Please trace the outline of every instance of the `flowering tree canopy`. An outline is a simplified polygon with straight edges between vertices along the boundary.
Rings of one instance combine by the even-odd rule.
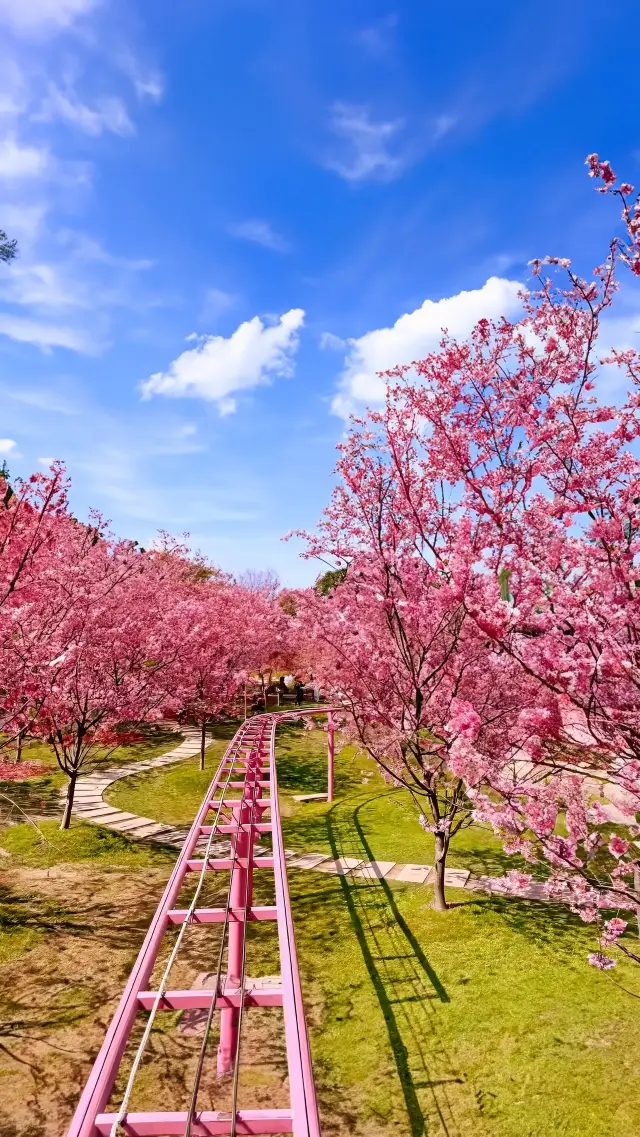
[[[640,803],[639,590],[640,466],[638,459],[640,357],[633,351],[612,351],[598,359],[600,318],[615,300],[619,262],[640,273],[640,205],[628,183],[619,187],[609,165],[592,154],[587,163],[604,191],[621,195],[626,236],[614,238],[592,281],[581,278],[566,259],[533,261],[535,290],[523,293],[521,319],[480,322],[466,343],[444,335],[440,349],[410,366],[387,372],[386,407],[354,422],[338,463],[339,486],[308,552],[328,560],[337,576],[307,602],[308,619],[323,653],[326,675],[342,698],[354,730],[375,757],[410,786],[413,774],[404,768],[407,752],[418,766],[439,756],[438,779],[459,779],[458,799],[502,833],[507,849],[550,868],[549,889],[562,891],[586,919],[598,919],[601,910],[640,904],[635,822]],[[616,405],[599,397],[600,364],[625,378],[628,395]],[[616,916],[602,933],[609,944],[623,925]],[[514,873],[514,888],[526,883],[526,874]],[[629,831],[611,834],[612,819]]]

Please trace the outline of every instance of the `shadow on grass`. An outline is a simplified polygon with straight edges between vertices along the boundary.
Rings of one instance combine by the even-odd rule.
[[[293,722],[278,723],[277,740],[277,762],[279,790],[286,792],[303,792],[308,793],[327,792],[327,734],[320,730],[300,730],[299,723]],[[345,764],[337,761],[334,776],[334,790],[338,796],[346,794],[361,783],[361,772],[355,767],[345,769]]]
[[[412,1137],[419,1137],[428,1132],[428,1121],[420,1091],[427,1090],[431,1098],[429,1111],[437,1114],[442,1132],[450,1137],[461,1132],[456,1119],[454,1106],[448,1095],[447,1086],[464,1082],[464,1078],[454,1069],[438,1034],[433,1004],[450,1002],[448,994],[399,908],[392,889],[384,879],[371,881],[342,876],[338,880],[364,963],[382,1012],[408,1116]],[[323,817],[332,854],[336,858],[343,856],[343,823],[330,812]],[[358,815],[362,806],[358,806],[351,817],[361,847],[358,855],[367,860],[374,858]]]
[[[140,940],[147,926],[148,916],[147,912],[129,911],[126,925],[121,922],[122,910],[121,900],[116,896],[111,901],[78,902],[71,908],[44,897],[27,893],[23,895],[8,887],[0,886],[0,932],[14,933],[18,931],[30,930],[51,935],[71,935],[100,942],[106,946],[135,946]]]
[[[552,946],[555,953],[565,954],[569,957],[575,955],[576,937],[584,937],[589,943],[593,936],[593,930],[565,905],[496,895],[471,900],[471,893],[469,901],[473,915],[481,918],[489,911],[499,916],[509,929],[521,935],[530,942],[539,947]]]
[[[7,797],[0,798],[0,822],[15,821],[23,821],[25,813],[32,817],[52,818],[60,816],[62,808],[61,803],[61,792],[63,788],[54,778],[46,777],[15,782],[0,782],[0,792]]]
[[[465,839],[471,833],[477,840],[478,828],[474,828],[464,832],[456,838],[452,845],[447,863],[453,867],[459,867],[469,870],[475,876],[503,876],[513,869],[517,869],[524,872],[531,871],[530,867],[519,855],[507,854],[501,847],[491,848],[492,835],[487,830],[487,847],[465,847]]]

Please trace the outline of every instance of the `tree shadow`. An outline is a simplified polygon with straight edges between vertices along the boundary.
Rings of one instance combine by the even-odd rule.
[[[455,1070],[438,1033],[434,1006],[449,1002],[449,996],[416,937],[399,908],[391,886],[383,879],[371,881],[347,876],[338,876],[339,885],[362,956],[382,1013],[408,1116],[412,1137],[419,1137],[428,1132],[428,1113],[435,1113],[443,1133],[450,1137],[461,1133],[449,1087],[464,1083],[464,1077]],[[335,859],[344,855],[343,824],[331,811],[324,816],[328,841]],[[359,805],[351,817],[361,847],[359,855],[364,859],[373,860],[373,854],[358,816]],[[428,1107],[423,1096],[425,1090],[429,1096]]]
[[[277,762],[279,787],[281,791],[314,793],[327,791],[327,734],[323,731],[301,730],[299,723],[287,721],[277,725]],[[353,763],[349,764],[338,754],[336,758],[334,774],[334,793],[341,796],[361,784],[361,772]]]
[[[530,900],[513,896],[509,897],[494,895],[475,899],[469,902],[472,914],[481,918],[489,911],[499,917],[510,930],[517,933],[538,947],[551,946],[555,953],[561,953],[567,956],[575,955],[576,937],[580,936],[589,937],[589,927],[565,905],[536,900]]]
[[[61,935],[97,940],[106,946],[135,946],[146,929],[148,921],[148,913],[135,905],[128,913],[126,922],[122,922],[122,900],[117,896],[110,900],[101,899],[86,901],[76,900],[74,906],[70,907],[50,898],[28,893],[18,893],[3,884],[0,888],[0,931],[11,934],[21,931],[35,931],[52,936]]]

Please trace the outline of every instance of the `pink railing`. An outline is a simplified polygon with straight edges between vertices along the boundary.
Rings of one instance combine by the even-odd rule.
[[[282,715],[265,714],[246,721],[232,740],[209,787],[160,902],[71,1123],[67,1137],[115,1137],[119,1134],[144,1137],[178,1134],[193,1137],[216,1134],[290,1133],[297,1137],[320,1137],[319,1120],[297,959],[278,804],[275,753],[275,728]],[[129,1112],[129,1101],[156,1015],[167,1010],[202,1008],[208,1011],[189,1110],[172,1112]],[[253,1006],[282,1006],[291,1108],[266,1110],[237,1108],[243,1011]],[[223,924],[218,946],[216,979],[210,990],[170,990],[170,973],[191,924]],[[281,985],[246,984],[246,922],[272,919],[277,925],[281,971]],[[232,1076],[232,1107],[230,1111],[198,1111],[197,1104],[199,1084],[205,1063],[209,1032],[215,1011],[220,1012],[220,1037],[217,1059],[217,1074]],[[105,1112],[139,1011],[149,1011],[143,1035],[133,1057],[124,1094],[114,1112]],[[230,873],[226,905],[219,908],[198,907],[199,895],[210,871]],[[253,871],[273,870],[275,882],[275,906],[253,906]],[[157,990],[147,990],[167,929],[178,926],[179,930]],[[189,908],[174,907],[189,873],[199,873]],[[273,850],[269,856],[255,855],[256,836],[271,833]],[[222,837],[230,838],[230,853],[216,857],[215,842]],[[203,855],[194,855],[206,839]],[[261,820],[269,812],[270,822]]]

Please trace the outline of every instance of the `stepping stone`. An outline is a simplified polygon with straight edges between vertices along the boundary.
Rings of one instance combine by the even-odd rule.
[[[366,862],[352,874],[355,877],[369,879],[384,879],[395,866],[397,862],[380,861]]]
[[[159,831],[155,834],[149,836],[148,840],[164,844],[177,845],[180,843],[176,840],[172,827],[161,827],[161,831]]]
[[[105,809],[88,812],[83,812],[81,816],[86,819],[96,823],[106,825],[108,828],[113,821],[125,821],[135,818],[134,814],[124,812],[111,807],[105,807]]]
[[[114,819],[107,819],[101,823],[112,829],[119,831],[126,832],[130,829],[135,828],[144,822],[151,823],[149,819],[139,818],[134,815],[127,814],[123,814]]]
[[[115,808],[104,803],[102,805],[94,807],[88,807],[81,811],[83,816],[91,820],[97,820],[100,818],[104,817],[120,815],[121,812]]]
[[[328,801],[328,792],[316,793],[300,795],[294,795],[292,800],[302,803],[321,801]]]
[[[426,881],[431,871],[431,866],[415,864],[398,864],[386,874],[386,880],[397,880],[403,882],[422,884]]]
[[[523,891],[521,894],[528,898],[539,900],[548,900],[550,899],[546,891],[546,888],[543,882],[538,882],[532,881]]]
[[[317,866],[317,871],[336,874],[342,876],[346,875],[353,869],[359,867],[362,863],[361,859],[345,857],[342,857],[325,861]]]
[[[169,834],[172,828],[155,822],[151,822],[134,831],[129,831],[128,835],[137,839],[150,838],[160,838],[160,834]]]
[[[457,869],[445,869],[444,880],[445,886],[464,888],[470,876],[470,871]]]
[[[325,854],[316,854],[310,853],[297,857],[289,862],[289,867],[305,869],[314,869],[323,861],[328,859]]]
[[[134,815],[132,815],[130,820],[115,823],[112,827],[117,827],[119,831],[127,832],[130,831],[132,836],[135,830],[156,824],[151,819]]]

